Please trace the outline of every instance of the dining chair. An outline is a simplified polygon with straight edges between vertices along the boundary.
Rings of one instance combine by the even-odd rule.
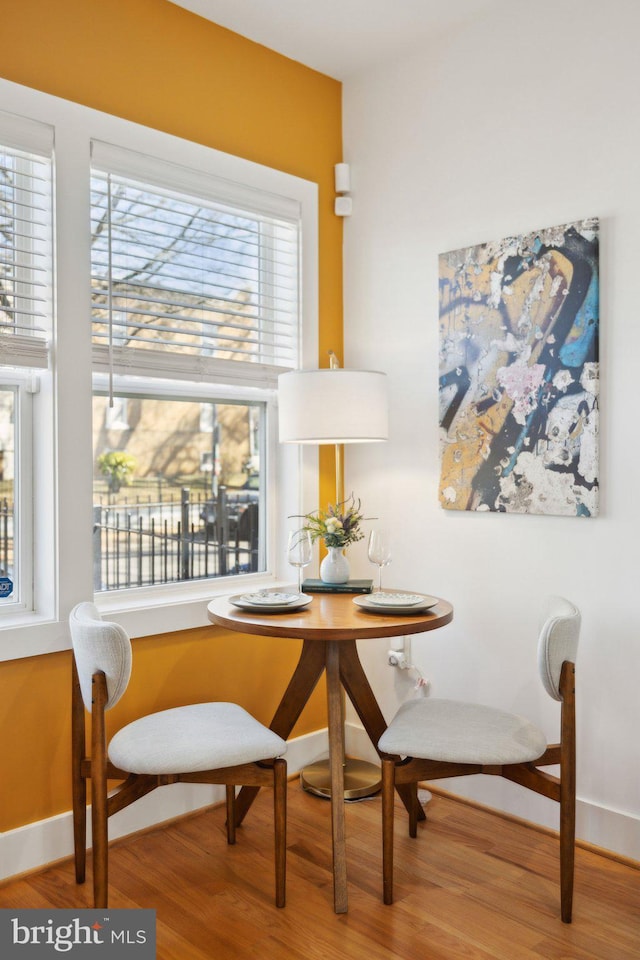
[[[76,883],[85,881],[87,780],[91,779],[91,800],[94,907],[107,907],[108,892],[108,818],[156,788],[179,782],[225,784],[227,843],[235,844],[235,785],[272,786],[274,795],[276,906],[285,906],[287,762],[283,759],[287,743],[236,704],[225,702],[196,703],[149,714],[122,727],[111,739],[107,747],[105,713],[119,701],[127,688],[133,663],[130,638],[120,625],[103,620],[94,603],[82,602],[73,608],[69,621],[73,648],[72,709],[72,763],[74,840]],[[85,708],[91,715],[91,755],[86,755]],[[120,781],[112,793],[108,788],[108,781]]]
[[[560,846],[561,914],[563,922],[571,923],[572,910],[575,834],[575,664],[581,620],[579,611],[570,601],[554,596],[548,602],[538,640],[538,668],[544,688],[553,699],[561,702],[560,743],[548,744],[545,734],[529,720],[493,707],[445,699],[425,698],[408,701],[403,704],[379,741],[379,749],[382,755],[383,857],[383,899],[386,904],[393,903],[393,859],[394,789],[398,784],[412,785],[413,797],[409,819],[409,835],[416,837],[419,806],[417,791],[418,781],[479,774],[499,775],[560,804]],[[538,768],[559,764],[559,777]]]

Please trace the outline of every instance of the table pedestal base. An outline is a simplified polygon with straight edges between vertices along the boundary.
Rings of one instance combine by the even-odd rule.
[[[382,772],[376,768],[372,779],[369,769],[365,774],[364,793],[362,777],[354,788],[349,782],[349,763],[345,762],[344,721],[345,694],[351,703],[372,745],[376,747],[387,726],[358,656],[357,641],[401,636],[433,630],[450,622],[454,613],[451,605],[441,600],[429,611],[409,616],[369,615],[357,608],[349,595],[327,593],[316,596],[312,605],[301,611],[266,615],[234,609],[224,597],[210,602],[208,610],[211,621],[224,628],[261,636],[303,640],[300,658],[271,722],[270,729],[284,740],[289,738],[321,676],[326,675],[327,721],[329,756],[328,766],[330,790],[319,794],[330,799],[333,864],[334,909],[337,914],[347,913],[348,905],[345,818],[345,797],[369,796],[375,789]],[[413,823],[426,818],[416,799],[416,788],[411,784],[399,784],[396,788]],[[236,827],[241,824],[260,788],[244,785],[236,798],[235,811]],[[309,788],[313,773],[304,769],[305,790]]]
[[[381,788],[381,768],[374,763],[360,759],[346,758],[344,766],[344,800],[354,800],[372,796],[379,792]],[[300,776],[301,786],[306,792],[325,798],[331,798],[331,783],[330,766],[328,760],[320,760],[302,769]]]

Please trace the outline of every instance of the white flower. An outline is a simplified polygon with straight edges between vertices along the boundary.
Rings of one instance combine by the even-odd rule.
[[[342,529],[343,525],[342,521],[336,517],[329,517],[326,522],[326,526],[327,532],[331,534],[336,533],[340,529]]]

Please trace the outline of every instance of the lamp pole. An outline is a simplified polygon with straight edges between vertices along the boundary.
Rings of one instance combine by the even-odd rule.
[[[336,442],[335,447],[335,470],[336,482],[335,486],[336,492],[336,504],[344,502],[344,478],[342,461],[343,459],[343,444]],[[340,369],[338,360],[333,350],[329,350],[330,370]]]
[[[279,427],[280,443],[332,444],[335,451],[336,503],[344,502],[343,443],[384,441],[388,435],[386,376],[380,372],[341,369],[335,353],[329,350],[329,369],[291,371],[279,376]],[[361,759],[347,758],[344,771],[344,799],[354,799],[372,795],[380,789],[380,767]],[[330,769],[326,760],[321,760],[303,769],[300,783],[308,792],[325,797],[331,797]],[[341,699],[343,737],[344,733],[344,690]]]

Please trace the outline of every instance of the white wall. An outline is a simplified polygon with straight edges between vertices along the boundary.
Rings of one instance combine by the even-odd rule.
[[[347,448],[346,488],[361,497],[367,514],[379,516],[397,533],[397,552],[386,574],[387,585],[431,592],[454,602],[453,625],[412,639],[413,659],[432,682],[432,694],[477,699],[529,714],[555,740],[559,707],[544,694],[536,672],[535,645],[539,604],[550,592],[568,596],[582,609],[583,630],[578,664],[579,836],[640,860],[640,593],[638,556],[640,449],[637,437],[640,337],[638,284],[640,257],[640,5],[634,0],[540,0],[535,4],[501,2],[443,43],[417,51],[347,82],[344,90],[345,160],[351,163],[354,213],[346,223],[346,365],[386,370],[390,378],[392,439],[388,444]],[[439,505],[437,254],[471,244],[591,216],[601,217],[601,517],[591,520],[442,511]],[[539,822],[557,825],[556,805],[498,779],[479,777],[447,784],[452,789]],[[362,657],[387,716],[406,697],[415,695],[410,684],[386,665],[384,641],[364,648]],[[353,549],[356,576],[370,572],[361,543]]]

